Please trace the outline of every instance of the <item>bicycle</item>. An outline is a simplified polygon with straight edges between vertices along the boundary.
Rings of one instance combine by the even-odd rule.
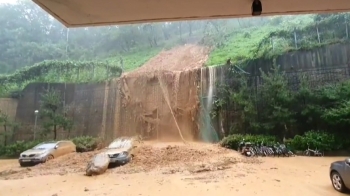
[[[323,152],[318,150],[317,148],[314,150],[313,150],[309,148],[309,144],[306,145],[308,146],[307,150],[305,150],[303,154],[306,156],[311,156],[311,155],[319,157],[323,157],[324,155],[324,153]]]

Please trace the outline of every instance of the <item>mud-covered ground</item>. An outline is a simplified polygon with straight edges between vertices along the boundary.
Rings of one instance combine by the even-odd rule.
[[[147,143],[136,148],[135,157],[132,163],[121,167],[110,169],[103,175],[94,177],[83,176],[86,164],[96,152],[80,154],[70,154],[47,163],[27,168],[20,168],[16,160],[0,160],[0,185],[1,195],[31,195],[35,196],[48,195],[121,195],[148,195],[152,196],[169,195],[235,195],[261,195],[278,196],[282,194],[286,196],[299,195],[317,196],[322,195],[332,196],[341,195],[335,192],[331,186],[328,171],[331,161],[344,159],[343,157],[331,158],[290,157],[286,158],[245,158],[233,151],[221,148],[216,145],[193,143],[189,144],[177,143]]]
[[[197,143],[186,144],[177,142],[175,143],[157,143],[147,142],[137,147],[134,151],[135,156],[132,162],[124,166],[109,169],[107,173],[121,173],[126,174],[144,172],[176,173],[189,172],[197,172],[213,170],[223,170],[229,168],[231,164],[242,163],[253,164],[257,164],[261,162],[260,160],[255,158],[249,159],[238,156],[231,151],[220,147],[216,145]],[[21,179],[30,177],[50,175],[63,175],[76,173],[81,174],[85,171],[87,163],[93,156],[102,151],[93,151],[95,152],[79,153],[74,153],[63,156],[46,163],[37,165],[33,167],[21,168],[18,164],[16,160],[10,160],[4,161],[3,165],[0,165],[0,179],[10,180],[11,179]]]

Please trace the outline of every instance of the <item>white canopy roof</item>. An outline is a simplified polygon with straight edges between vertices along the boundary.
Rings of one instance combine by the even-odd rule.
[[[95,26],[138,23],[147,22],[204,19],[238,17],[250,17],[252,0],[32,0],[37,4],[66,26],[69,27]],[[327,12],[341,12],[350,10],[350,0],[261,0],[263,8],[263,15],[301,14]]]

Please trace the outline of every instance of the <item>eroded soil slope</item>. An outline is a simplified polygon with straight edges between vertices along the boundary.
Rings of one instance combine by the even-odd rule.
[[[209,52],[209,48],[202,46],[190,44],[179,46],[166,51],[161,52],[156,56],[151,59],[139,68],[126,74],[130,76],[134,76],[146,72],[153,72],[158,70],[175,71],[184,71],[194,69],[201,68],[206,61],[207,61]]]
[[[137,70],[125,74],[116,81],[118,86],[123,109],[116,116],[116,121],[119,126],[119,130],[123,132],[119,135],[140,135],[154,139],[166,141],[170,140],[175,141],[187,140],[192,141],[196,139],[199,131],[197,119],[198,115],[199,102],[198,97],[199,91],[198,86],[200,81],[198,68],[202,67],[207,60],[208,56],[208,48],[196,45],[183,45],[160,53]]]

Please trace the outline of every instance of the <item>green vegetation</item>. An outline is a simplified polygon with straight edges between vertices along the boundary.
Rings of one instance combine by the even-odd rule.
[[[77,152],[85,152],[92,151],[96,149],[97,149],[101,142],[99,138],[95,138],[90,136],[83,136],[74,138],[73,139],[72,141],[75,143]]]
[[[259,144],[263,142],[268,145],[269,144],[275,144],[278,140],[277,138],[273,136],[263,135],[259,135],[241,134],[232,134],[222,139],[220,143],[221,146],[232,149],[237,150],[239,146],[239,143],[242,142],[243,138],[246,142],[250,142],[254,144]]]
[[[8,141],[13,139],[20,125],[20,124],[9,118],[9,116],[0,110],[0,126],[2,127],[3,131],[4,132],[0,132],[0,135],[1,141],[0,145],[6,146]]]
[[[209,58],[208,65],[222,65],[230,58],[234,63],[242,63],[259,58],[270,58],[293,50],[317,47],[324,44],[345,41],[349,38],[346,25],[349,17],[349,13],[321,15],[282,16],[257,18],[221,20],[174,22],[102,27],[67,29],[57,21],[50,18],[48,14],[29,0],[19,0],[17,4],[0,4],[0,23],[2,27],[0,31],[0,52],[0,75],[7,75],[0,77],[0,95],[8,96],[9,92],[20,90],[30,82],[101,82],[120,75],[120,66],[127,72],[139,67],[163,49],[168,49],[176,45],[187,43],[198,43],[210,46],[213,50]],[[297,43],[295,43],[294,31],[297,36]],[[319,35],[315,32],[318,27]]]
[[[276,17],[271,18],[268,23],[267,23],[261,27],[253,27],[233,32],[221,47],[215,48],[210,55],[208,65],[222,65],[226,60],[230,58],[232,62],[241,63],[261,58],[271,58],[296,50],[305,50],[329,44],[349,41],[349,31],[347,26],[349,21],[350,15],[349,13],[341,13],[337,14],[313,15],[296,16]]]
[[[285,141],[285,143],[293,152],[300,151],[305,151],[308,147],[311,149],[318,149],[324,151],[349,150],[350,146],[350,140],[343,138],[331,133],[323,131],[311,131],[313,130],[305,132],[303,135],[297,135],[292,138]],[[250,142],[254,144],[261,144],[262,142],[266,145],[270,146],[275,144],[278,142],[282,143],[282,140],[270,135],[261,135],[239,134],[232,134],[222,139],[220,143],[221,146],[235,150],[237,150],[240,142],[244,139],[246,142]]]
[[[70,61],[43,61],[43,62],[36,64],[32,66],[22,68],[9,75],[0,76],[0,96],[8,96],[10,93],[22,90],[27,84],[35,82],[50,82],[54,83],[60,82],[75,83],[98,82],[103,81],[120,76],[122,72],[121,68],[117,66],[113,66],[111,63],[103,62],[86,62],[76,61],[78,62]]]
[[[9,145],[4,146],[0,146],[0,156],[3,157],[8,157],[10,158],[17,157],[24,151],[32,148],[42,142],[38,140],[36,141],[16,141],[16,142]]]
[[[51,132],[52,134],[53,132],[53,140],[56,140],[57,136],[57,130],[61,128],[62,129],[66,131],[70,132],[73,127],[73,121],[66,117],[65,110],[64,112],[63,104],[61,99],[61,95],[58,91],[50,89],[47,89],[46,93],[42,95],[41,108],[41,116],[44,120],[43,125],[43,132],[41,133],[45,135]]]
[[[209,66],[222,65],[229,59],[236,64],[244,65],[256,59],[272,59],[289,51],[310,49],[329,44],[349,41],[349,13],[293,16],[284,16],[238,19],[156,23],[103,27],[67,29],[29,0],[21,0],[16,4],[0,4],[0,52],[0,97],[7,97],[14,93],[22,90],[27,84],[35,82],[60,82],[75,83],[102,82],[119,76],[124,71],[130,71],[139,67],[162,50],[186,43],[198,43],[212,48],[207,65]],[[291,91],[284,75],[276,66],[269,73],[262,73],[264,84],[256,89],[250,86],[247,78],[243,76],[230,75],[234,82],[218,86],[219,92],[218,97],[215,101],[213,116],[226,112],[222,108],[240,108],[237,121],[231,123],[231,134],[237,134],[226,138],[229,146],[235,146],[238,140],[244,136],[254,141],[263,140],[276,140],[262,135],[275,135],[277,141],[286,136],[294,139],[289,142],[296,149],[303,149],[308,142],[311,146],[318,146],[327,150],[348,148],[348,142],[339,144],[338,139],[348,135],[347,128],[350,124],[350,81],[315,88],[308,85],[310,80],[300,75],[299,78],[304,81],[298,91]],[[59,127],[69,131],[74,124],[66,117],[57,94],[49,92],[43,98],[44,135],[53,132],[54,138]],[[7,140],[14,135],[19,125],[12,122],[6,115],[0,114],[0,125],[6,131],[1,133],[3,146],[8,146]],[[79,144],[79,151],[95,149],[95,138],[76,138],[75,142]],[[13,147],[0,150],[7,155],[17,155],[19,151],[35,143],[16,142]],[[334,147],[335,143],[325,143],[326,140],[332,142],[337,141],[338,146]],[[324,130],[319,132],[309,130]]]
[[[251,78],[237,74],[231,75],[232,80],[223,85],[218,86],[219,90],[219,96],[215,100],[213,116],[233,110],[237,112],[235,120],[230,122],[231,126],[230,134],[253,134],[274,135],[280,140],[285,137],[294,138],[295,140],[293,144],[294,148],[300,150],[306,148],[308,142],[312,148],[323,148],[323,150],[336,150],[350,147],[350,143],[346,140],[340,141],[340,138],[349,138],[348,128],[350,124],[349,118],[350,116],[350,82],[346,81],[335,83],[329,83],[322,86],[311,86],[312,82],[306,75],[300,74],[298,76],[301,81],[298,90],[292,90],[288,84],[287,75],[274,65],[269,72],[262,72],[261,79],[265,82],[257,87],[253,85],[248,85]],[[323,130],[318,132],[309,130]]]
[[[124,71],[131,71],[141,66],[145,63],[151,58],[157,55],[161,50],[160,46],[156,48],[146,49],[145,50],[137,51],[133,53],[129,54],[125,54],[122,59],[124,67],[123,66]],[[106,61],[112,64],[120,65],[120,57],[119,59],[115,57],[110,57],[106,59]]]
[[[9,145],[4,146],[0,144],[0,157],[4,157],[13,158],[17,157],[24,151],[30,149],[43,142],[45,140],[39,139],[41,140],[27,141],[17,141]],[[78,152],[85,152],[92,151],[98,148],[100,144],[101,140],[99,138],[95,138],[90,136],[83,136],[79,137],[76,137],[71,139],[76,146],[77,153]]]
[[[47,89],[45,93],[40,96],[42,96],[41,101],[40,111],[42,120],[42,130],[39,131],[37,137],[32,141],[15,141],[14,137],[16,133],[21,127],[21,125],[10,119],[7,114],[0,111],[0,125],[2,129],[2,132],[0,132],[0,157],[14,157],[19,156],[20,153],[28,149],[32,148],[38,144],[48,140],[48,136],[53,136],[53,141],[57,141],[57,134],[58,128],[68,132],[67,138],[69,138],[70,132],[73,128],[73,121],[66,116],[67,109],[63,107],[63,105],[60,93],[56,91],[51,89]],[[78,137],[72,138],[72,140],[75,144],[78,152],[86,152],[94,150],[99,147],[102,143],[101,139],[89,136],[82,136]]]
[[[4,27],[0,31],[1,43],[0,50],[5,52],[0,53],[0,96],[8,96],[10,92],[19,91],[30,82],[68,82],[73,83],[96,82],[104,81],[119,76],[122,68],[126,71],[130,71],[142,65],[163,49],[168,49],[176,45],[189,42],[207,45],[213,48],[207,63],[209,66],[224,64],[230,57],[233,62],[242,64],[258,58],[271,58],[293,50],[308,49],[326,44],[347,41],[349,37],[347,27],[348,13],[320,15],[284,16],[244,19],[239,19],[208,21],[192,21],[105,27],[72,29],[68,30],[56,21],[51,19],[46,13],[30,1],[22,0],[17,4],[0,4],[0,13],[7,13],[0,16],[0,24]],[[30,14],[23,10],[33,10]]]

